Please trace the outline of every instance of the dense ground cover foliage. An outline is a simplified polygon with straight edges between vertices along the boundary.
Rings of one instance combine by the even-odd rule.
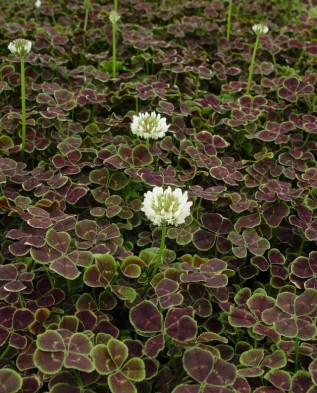
[[[38,1],[2,0],[0,14],[1,45],[0,162],[0,392],[111,393],[249,393],[317,393],[316,305],[317,301],[317,171],[316,167],[317,135],[316,67],[317,63],[317,6],[314,1],[182,0],[120,0],[118,5],[106,0]],[[155,187],[180,189],[188,198],[185,222],[178,225],[176,204],[168,205],[173,214],[152,222],[153,211],[146,215],[152,205],[143,208],[144,195]],[[153,111],[165,119],[163,135],[146,139],[130,129],[138,114]],[[32,49],[21,58],[9,44],[20,37],[31,41]],[[261,28],[251,28],[262,22]]]

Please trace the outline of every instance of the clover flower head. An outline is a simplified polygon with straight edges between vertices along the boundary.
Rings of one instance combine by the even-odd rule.
[[[141,209],[150,220],[156,225],[160,226],[165,222],[169,224],[177,226],[185,222],[185,218],[190,215],[190,208],[192,204],[188,199],[187,191],[183,192],[179,187],[174,190],[169,187],[165,190],[161,187],[154,187],[153,191],[148,191],[145,195],[142,208]]]
[[[35,2],[35,6],[36,8],[40,8],[42,3],[41,0],[36,0]]]
[[[256,24],[252,26],[252,29],[256,35],[264,35],[268,33],[269,29],[267,26],[261,23],[260,24]]]
[[[120,18],[120,16],[117,11],[113,10],[111,11],[110,11],[109,15],[109,19],[112,24],[116,24]]]
[[[16,54],[22,57],[23,57],[30,52],[32,46],[32,42],[28,40],[24,39],[17,39],[13,41],[8,45],[8,49],[12,52],[10,53]]]
[[[133,115],[133,121],[131,125],[131,129],[132,133],[137,135],[143,138],[147,139],[149,138],[156,139],[164,137],[169,127],[166,123],[166,118],[162,117],[161,119],[161,115],[154,112],[150,113],[147,112],[139,114],[139,116]]]

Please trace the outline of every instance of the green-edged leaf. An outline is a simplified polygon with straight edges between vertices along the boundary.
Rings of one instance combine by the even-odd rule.
[[[284,391],[288,391],[290,388],[291,382],[291,378],[290,374],[286,371],[273,369],[266,373],[264,377],[266,379],[276,387],[283,390]]]
[[[72,280],[76,279],[80,274],[80,272],[76,266],[74,262],[72,262],[67,256],[60,258],[52,262],[50,266],[50,269],[54,271],[58,274],[67,279]]]
[[[130,313],[130,322],[135,328],[141,332],[146,333],[152,333],[161,332],[163,325],[163,321],[162,316],[158,309],[152,302],[148,301],[144,301],[131,308]]]
[[[65,254],[67,253],[69,245],[71,240],[71,236],[66,232],[57,232],[52,228],[50,229],[49,229],[46,235],[46,241],[49,246],[62,253]]]
[[[137,393],[137,390],[134,384],[124,376],[125,375],[120,372],[116,372],[118,373],[113,374],[108,377],[108,381],[109,387],[112,393]]]
[[[270,355],[266,356],[261,365],[264,366],[274,369],[282,368],[286,366],[287,362],[287,358],[285,352],[282,350],[276,350]]]
[[[37,348],[44,351],[57,352],[61,351],[65,351],[65,345],[63,339],[63,338],[60,333],[57,332],[52,330],[48,330],[42,334],[37,335]]]
[[[58,351],[60,352],[47,352],[37,349],[36,350],[34,354],[34,363],[37,368],[42,372],[46,374],[54,374],[59,373],[62,369],[65,355],[64,352]]]
[[[130,380],[137,382],[142,381],[144,380],[146,375],[145,370],[145,365],[143,360],[139,358],[135,357],[129,359],[121,369],[121,372]]]
[[[7,368],[4,368],[0,369],[0,393],[15,393],[19,391],[22,387],[22,379],[20,375],[14,370]]]
[[[264,350],[262,349],[251,349],[241,354],[240,359],[240,363],[246,366],[252,366],[252,367],[260,365],[261,362],[264,356]]]
[[[213,368],[214,361],[213,356],[210,352],[205,350],[201,348],[191,348],[185,352],[183,358],[183,362],[184,368],[189,375],[195,380],[200,383],[202,383],[206,380]]]
[[[98,344],[92,349],[91,354],[96,370],[100,375],[107,375],[111,373],[117,369],[117,367],[110,355],[106,344]]]
[[[108,341],[107,345],[109,353],[114,363],[116,364],[117,368],[120,368],[124,362],[128,357],[128,349],[127,345],[122,342],[121,341],[114,338],[112,338]]]

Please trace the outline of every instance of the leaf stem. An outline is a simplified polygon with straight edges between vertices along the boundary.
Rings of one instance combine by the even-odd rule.
[[[252,84],[253,71],[255,62],[256,54],[259,42],[260,35],[258,34],[257,34],[252,56],[251,62],[249,70],[248,82],[247,85],[246,93],[248,96],[250,92],[251,82]]]
[[[154,266],[154,267],[150,280],[154,277],[160,265],[161,265],[163,253],[165,248],[166,229],[167,226],[166,221],[164,221],[162,226],[161,243],[158,257]]]
[[[21,292],[17,292],[18,297],[21,309],[22,308],[24,308],[24,303],[23,298]]]
[[[117,74],[116,61],[116,45],[117,27],[117,23],[115,22],[113,23],[112,24],[112,62],[112,74],[113,78],[116,78]]]
[[[228,42],[230,40],[231,30],[231,26],[232,10],[232,0],[229,0],[228,14],[227,19],[227,38]]]
[[[53,280],[49,271],[47,267],[45,266],[47,265],[43,265],[44,269],[45,270],[49,280],[51,287],[51,289],[54,289],[55,287]]]
[[[295,368],[294,372],[296,373],[298,371],[299,365],[299,341],[298,336],[296,336],[295,341]]]
[[[300,245],[298,253],[298,256],[301,256],[303,251],[303,247],[306,241],[305,238],[303,238]]]
[[[84,25],[83,29],[84,33],[84,37],[87,38],[85,37],[87,32],[88,20],[90,7],[88,6],[86,6],[85,13]]]
[[[3,352],[1,353],[0,357],[0,361],[2,360],[9,351],[11,347],[9,346],[11,345],[7,345],[7,346]]]
[[[26,141],[26,107],[25,86],[25,61],[23,55],[21,58],[21,92],[22,118],[22,137],[21,154],[21,158],[23,161]]]

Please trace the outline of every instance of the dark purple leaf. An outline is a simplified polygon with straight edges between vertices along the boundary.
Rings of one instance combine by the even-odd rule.
[[[185,315],[180,317],[177,321],[172,324],[168,324],[168,326],[166,326],[166,334],[175,339],[179,341],[187,341],[191,340],[195,338],[197,333],[197,323],[194,319],[187,315]]]
[[[121,373],[121,372],[117,372],[109,376],[108,380],[109,386],[112,392],[115,393],[136,393],[137,391],[134,384]]]
[[[271,370],[263,377],[266,379],[273,385],[276,387],[285,391],[285,390],[289,391],[291,383],[291,378],[290,374],[286,371],[282,370]]]
[[[207,383],[213,385],[220,385],[220,386],[232,384],[234,381],[236,377],[237,372],[235,366],[221,359],[216,358],[215,361],[213,369],[211,373],[208,377],[207,379]]]
[[[142,333],[152,333],[161,332],[163,325],[162,317],[159,311],[155,305],[148,301],[144,301],[133,307],[130,311],[130,321],[132,325]]]
[[[230,324],[235,327],[251,327],[256,323],[256,319],[252,316],[252,314],[244,310],[233,307],[230,308],[229,320]]]
[[[22,379],[20,375],[15,370],[8,368],[3,368],[1,369],[0,370],[0,382],[1,380],[0,391],[2,393],[15,393],[19,392],[22,387]]]
[[[146,375],[145,370],[145,365],[143,360],[137,357],[133,357],[127,361],[121,369],[121,372],[130,380],[135,382],[139,382],[144,380]]]
[[[210,352],[200,348],[194,348],[187,350],[184,354],[183,358],[183,362],[184,368],[189,375],[195,380],[200,383],[205,382],[210,373],[213,368],[214,361],[213,356]]]
[[[143,350],[146,355],[153,358],[157,357],[158,353],[164,349],[164,337],[161,333],[160,335],[152,337],[153,338],[148,339],[144,347],[144,350]]]

